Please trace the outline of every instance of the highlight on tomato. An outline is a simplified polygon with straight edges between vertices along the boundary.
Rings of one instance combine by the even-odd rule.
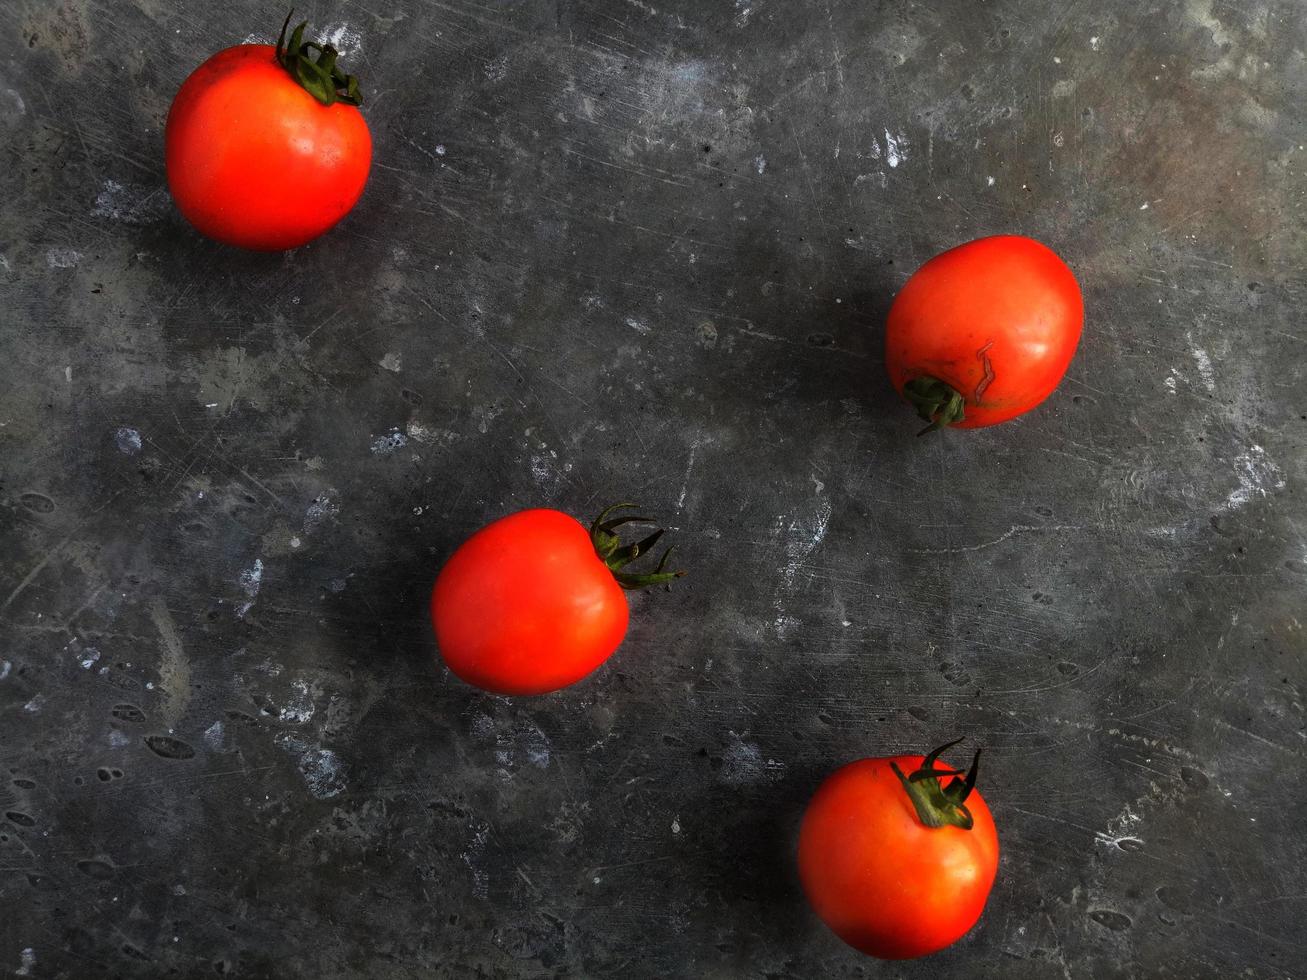
[[[639,541],[624,546],[618,532],[626,525],[653,523],[649,517],[612,515],[636,507],[626,502],[604,509],[588,530],[571,516],[552,509],[530,509],[499,519],[474,534],[455,551],[439,573],[431,596],[431,614],[440,655],[453,673],[470,684],[501,695],[536,695],[556,691],[584,678],[605,662],[623,641],[630,612],[624,591],[669,583],[686,573],[667,569],[672,548],[666,549],[651,572],[631,572],[630,564],[650,552],[665,532],[658,528]]]
[[[922,756],[914,755],[861,759],[836,770],[817,790],[803,818],[798,846],[798,865],[802,886],[814,911],[842,940],[863,953],[885,959],[913,959],[941,950],[965,935],[980,917],[996,876],[999,848],[993,818],[981,795],[974,791],[980,754],[977,750],[969,771],[934,767],[941,754],[959,742],[961,738]]]
[[[928,424],[921,434],[945,427],[970,428],[994,425],[1027,412],[1049,397],[1066,373],[1081,336],[1084,312],[1081,291],[1072,271],[1052,250],[1035,240],[1020,236],[993,236],[969,242],[936,256],[915,272],[895,298],[888,317],[885,348],[886,364],[892,384]]]
[[[276,44],[241,44],[216,53],[197,68],[182,85],[171,105],[165,128],[165,164],[170,191],[180,211],[199,232],[220,242],[253,250],[276,251],[297,248],[327,231],[350,211],[362,193],[370,168],[372,147],[369,128],[358,108],[363,103],[358,80],[337,65],[338,53],[331,45],[303,41],[306,23],[299,24],[286,42],[289,15]]]

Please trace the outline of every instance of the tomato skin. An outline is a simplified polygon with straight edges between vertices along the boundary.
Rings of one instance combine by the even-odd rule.
[[[348,213],[361,195],[371,164],[371,139],[367,124],[357,108],[340,102],[324,107],[277,63],[274,46],[250,44],[232,47],[214,54],[186,79],[172,102],[165,129],[165,162],[170,191],[183,215],[204,235],[232,245],[264,252],[296,248],[324,233]]]
[[[628,625],[629,608],[622,588],[596,552],[587,529],[570,516],[555,510],[533,509],[507,516],[478,531],[456,550],[440,572],[432,592],[431,609],[438,646],[445,663],[459,678],[491,692],[513,695],[547,694],[580,680],[601,665],[620,646]]]
[[[1061,380],[1074,355],[1083,327],[1083,299],[1074,274],[1052,250],[1032,239],[1019,236],[994,236],[969,242],[934,257],[913,274],[892,303],[886,330],[886,364],[893,386],[902,395],[907,382],[926,376],[937,378],[958,391],[965,398],[965,419],[953,424],[961,429],[994,425],[1029,411],[1049,396]]]
[[[978,920],[993,884],[998,863],[998,839],[990,811],[977,792],[966,798],[975,823],[969,831],[951,825],[932,829],[923,824],[890,764],[895,762],[905,774],[921,766],[922,755],[858,760],[837,770],[820,786],[806,810],[800,833],[798,859],[801,882],[812,908],[841,939],[863,953],[885,959],[909,959],[939,951],[962,937]]]

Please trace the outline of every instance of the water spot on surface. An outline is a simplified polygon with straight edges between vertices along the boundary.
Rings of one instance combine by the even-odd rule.
[[[78,870],[90,877],[106,881],[114,876],[115,870],[112,865],[104,861],[96,859],[87,859],[76,862]]]
[[[1133,924],[1132,918],[1122,913],[1107,909],[1098,909],[1090,912],[1089,917],[1094,921],[1113,931],[1123,931],[1129,929]]]
[[[21,494],[18,499],[21,506],[34,513],[45,514],[53,512],[57,506],[54,500],[46,494],[34,491],[29,491]]]
[[[128,703],[120,703],[114,705],[111,711],[112,716],[120,720],[135,723],[143,723],[147,717],[145,712],[136,705]]]
[[[188,744],[178,739],[164,735],[150,735],[143,738],[145,745],[157,755],[163,758],[177,760],[185,760],[195,757],[195,750]]]

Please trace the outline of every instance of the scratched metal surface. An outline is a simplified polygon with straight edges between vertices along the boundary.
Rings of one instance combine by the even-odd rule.
[[[1196,977],[1305,975],[1303,590],[1307,587],[1307,345],[1302,320],[1306,7],[1294,0],[939,3],[624,0],[342,3],[309,9],[364,78],[377,161],[363,202],[334,233],[289,256],[242,255],[197,238],[172,209],[163,183],[161,129],[172,92],[208,51],[276,28],[266,4],[16,0],[0,7],[0,284],[4,314],[0,429],[0,970],[31,977]],[[858,756],[924,748],[965,733],[988,748],[982,789],[1000,824],[1003,864],[983,923],[953,950],[918,964],[882,965],[846,950],[807,912],[793,875],[792,846],[804,802],[827,770]],[[554,505],[582,517],[629,496],[669,523],[690,576],[670,592],[637,597],[627,643],[593,678],[551,698],[511,700],[478,694],[435,665],[424,601],[438,564],[473,528],[518,507]],[[923,439],[884,381],[878,338],[891,294],[934,251],[996,231],[1035,234],[1065,255],[1086,288],[1088,328],[1068,380],[1044,407],[1014,425]]]

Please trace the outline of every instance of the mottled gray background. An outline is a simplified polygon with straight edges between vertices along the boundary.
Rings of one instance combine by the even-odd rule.
[[[161,127],[184,76],[215,48],[276,33],[283,10],[252,2],[13,0],[0,5],[0,285],[4,323],[0,383],[0,969],[25,977],[1276,977],[1307,974],[1303,598],[1307,587],[1307,333],[1302,325],[1307,8],[1297,0],[891,2],[868,0],[470,0],[318,3],[302,9],[363,76],[376,162],[363,201],[336,231],[291,255],[242,254],[198,238],[175,213],[164,186]],[[845,949],[804,907],[791,859],[802,806],[825,772],[857,756],[931,747],[960,733],[987,747],[982,788],[999,821],[1003,862],[982,924],[953,950],[919,964],[880,964]],[[628,642],[595,677],[551,698],[512,700],[477,693],[435,665],[426,594],[442,558],[475,527],[519,507],[554,505],[582,517],[629,496],[669,523],[690,578],[635,600]],[[914,267],[940,249],[996,231],[1034,234],[1065,255],[1086,289],[1087,330],[1068,379],[1046,405],[1018,423],[924,439],[883,378],[879,337],[890,298]]]

